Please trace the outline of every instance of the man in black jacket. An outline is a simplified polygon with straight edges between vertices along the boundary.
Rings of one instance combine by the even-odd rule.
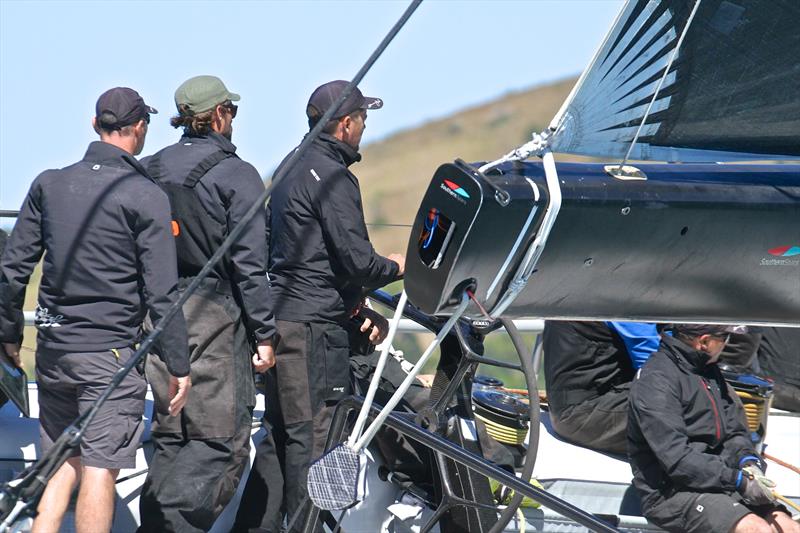
[[[365,97],[355,88],[322,134],[273,191],[269,229],[270,267],[278,331],[275,371],[268,378],[277,385],[267,390],[267,411],[264,422],[269,434],[258,446],[256,462],[250,476],[237,519],[236,531],[279,531],[283,518],[282,507],[290,521],[306,499],[306,481],[309,462],[321,455],[335,403],[349,393],[349,341],[345,326],[351,318],[362,319],[361,331],[370,331],[371,340],[377,343],[385,336],[385,320],[375,312],[361,306],[364,290],[377,288],[397,279],[403,274],[404,258],[398,254],[382,258],[373,248],[366,229],[358,180],[348,167],[361,159],[358,150],[368,110],[382,107],[381,99]],[[343,92],[347,82],[335,81],[319,86],[311,96],[307,108],[308,126],[312,129]],[[296,518],[293,529],[302,528],[302,518]]]
[[[177,298],[177,279],[174,242],[171,236],[168,198],[133,157],[142,151],[152,110],[132,88],[113,88],[98,98],[94,126],[102,141],[91,143],[82,161],[62,169],[45,171],[34,180],[0,261],[0,338],[7,353],[18,363],[24,323],[22,308],[29,277],[45,251],[36,313],[37,341],[36,370],[38,385],[42,448],[46,451],[73,420],[92,407],[116,373],[133,354],[146,311],[156,323]],[[120,468],[132,468],[143,428],[142,418],[146,388],[144,377],[135,369],[129,373],[86,429],[78,452],[61,467],[50,481],[39,505],[33,532],[57,532],[75,484],[81,482],[75,517],[78,532],[110,531],[114,506],[114,483]],[[180,311],[165,327],[161,339],[162,364],[166,368],[169,393],[162,398],[159,408],[176,416],[185,403],[190,382],[185,320]]]
[[[771,526],[788,533],[800,531],[783,507],[775,504],[771,489],[774,485],[763,474],[763,463],[749,438],[742,406],[735,393],[725,382],[716,363],[730,334],[725,326],[678,324],[673,327],[673,337],[664,336],[661,347],[644,365],[631,387],[628,432],[630,461],[634,477],[633,483],[641,496],[643,513],[646,518],[667,531],[704,533],[721,532],[771,531]]]
[[[601,451],[623,455],[627,454],[627,436],[628,398],[634,374],[658,347],[660,339],[655,324],[631,322],[548,321],[543,331],[544,373],[549,409],[549,418],[553,429],[562,437],[576,444]]]
[[[263,206],[246,225],[243,233],[183,306],[188,323],[193,394],[179,418],[160,411],[155,413],[153,428],[155,450],[140,501],[142,524],[140,531],[208,531],[233,495],[248,459],[255,393],[251,366],[262,372],[274,364],[272,341],[275,331],[267,269],[267,247],[264,241],[265,213]],[[141,162],[168,193],[173,214],[172,227],[177,247],[177,264],[181,290],[187,286],[230,234],[265,188],[256,168],[238,157],[231,139],[239,95],[229,91],[218,77],[198,76],[185,81],[174,93],[178,113],[170,123],[185,132],[180,140]],[[166,370],[158,359],[150,358],[146,370],[156,399],[167,394]]]

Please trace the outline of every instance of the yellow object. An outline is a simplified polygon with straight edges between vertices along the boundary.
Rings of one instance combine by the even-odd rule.
[[[523,444],[528,432],[528,428],[517,429],[502,425],[485,417],[475,412],[475,417],[480,420],[486,425],[487,433],[496,440],[502,443],[515,445],[519,445]]]
[[[758,432],[759,428],[762,424],[766,427],[767,414],[771,398],[766,398],[743,391],[735,391],[742,401],[746,416],[749,431],[754,432]]]
[[[489,480],[492,493],[493,493],[498,504],[502,505],[506,505],[510,502],[516,492],[510,489],[491,478]],[[542,504],[528,497],[524,497],[520,505],[520,508],[540,508]],[[531,478],[530,484],[540,489],[544,490],[544,486],[535,478]]]
[[[794,508],[796,510],[800,512],[800,507],[791,500],[783,496],[775,491],[773,491],[773,496],[774,496],[778,499]]]
[[[120,355],[118,350],[114,348],[111,349],[112,352],[115,356],[118,361],[119,361]]]

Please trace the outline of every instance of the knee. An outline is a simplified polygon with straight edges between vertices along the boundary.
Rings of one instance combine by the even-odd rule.
[[[800,533],[800,524],[791,518],[787,513],[780,511],[775,511],[769,516],[768,520],[772,530],[781,533]]]
[[[752,513],[746,515],[736,523],[731,533],[772,533],[772,528],[768,522],[757,515]]]

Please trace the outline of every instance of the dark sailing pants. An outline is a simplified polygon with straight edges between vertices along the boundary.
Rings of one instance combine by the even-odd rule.
[[[256,458],[247,483],[237,516],[233,532],[279,532],[282,522],[296,517],[291,530],[298,531],[302,529],[310,502],[307,498],[306,480],[309,464],[322,455],[335,404],[350,393],[349,374],[349,346],[347,332],[336,324],[290,322],[277,320],[276,367],[269,372],[267,383],[266,411],[263,423],[268,434],[257,447]],[[297,514],[301,504],[304,508]]]
[[[189,333],[192,385],[188,401],[181,414],[173,418],[167,414],[169,375],[163,362],[155,356],[149,356],[146,368],[155,399],[154,420],[152,434],[155,450],[141,495],[140,506],[142,521],[140,532],[190,532],[208,530],[234,494],[249,455],[252,410],[255,400],[250,358],[251,352],[241,320],[239,308],[224,283],[209,281],[188,299],[184,307]]]
[[[550,416],[552,425],[556,432],[567,440],[589,448],[621,455],[627,455],[627,422],[630,381],[613,387],[601,394],[578,401],[556,402],[561,405],[570,404],[559,410],[554,410],[552,402]],[[580,394],[586,391],[563,391],[562,394]],[[560,391],[548,391],[548,395],[557,395]]]

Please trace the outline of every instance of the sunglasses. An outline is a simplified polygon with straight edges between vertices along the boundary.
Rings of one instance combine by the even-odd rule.
[[[238,108],[238,106],[232,103],[228,102],[223,104],[220,106],[226,109],[231,113],[231,117],[234,118],[237,116]]]
[[[724,335],[712,335],[712,337],[716,338],[724,342],[722,343],[726,345],[727,345],[730,339],[731,335],[729,332],[728,334]]]

